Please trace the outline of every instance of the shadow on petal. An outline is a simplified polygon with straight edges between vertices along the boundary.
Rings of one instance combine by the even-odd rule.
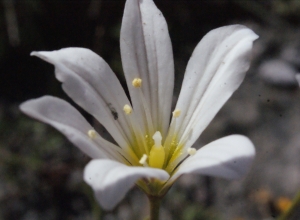
[[[193,173],[205,175],[218,177],[222,177],[228,179],[236,179],[240,178],[246,174],[249,170],[251,166],[255,156],[255,149],[253,144],[247,137],[240,135],[231,135],[217,140],[210,143],[198,150],[196,154],[187,158],[177,169],[174,174],[169,180],[167,185],[171,184],[179,177],[184,174],[189,173]]]
[[[84,178],[85,182],[91,186],[94,190],[95,196],[100,204],[104,209],[109,210],[113,209],[124,197],[129,190],[133,187],[137,180],[144,178],[154,178],[162,181],[166,181],[169,177],[169,174],[165,171],[160,169],[141,167],[135,167],[127,166],[118,162],[110,160],[103,160],[92,160],[86,167],[84,173]]]

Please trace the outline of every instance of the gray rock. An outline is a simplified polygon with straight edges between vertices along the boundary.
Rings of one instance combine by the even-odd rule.
[[[284,87],[293,87],[298,85],[298,84],[295,78],[297,71],[292,65],[285,61],[278,59],[274,59],[272,60],[266,61],[262,63],[258,69],[258,73],[261,78],[267,83],[275,86]]]

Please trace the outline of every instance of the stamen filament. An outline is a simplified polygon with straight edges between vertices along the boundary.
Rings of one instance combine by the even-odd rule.
[[[91,129],[87,131],[87,133],[88,137],[93,141],[97,143],[101,146],[105,145],[106,147],[101,148],[101,151],[109,158],[119,161],[121,161],[128,164],[128,163],[132,165],[136,164],[137,163],[133,160],[137,160],[136,156],[134,155],[129,156],[124,150],[118,147],[117,147],[109,142],[102,140],[104,139],[99,135],[98,135],[96,131],[93,129]],[[103,141],[106,143],[104,144],[103,145]],[[116,150],[117,152],[117,153],[115,152]]]
[[[153,124],[152,119],[149,108],[146,101],[142,91],[139,88],[139,96],[142,103],[144,107],[144,110],[145,114],[148,127],[148,133],[153,134],[154,132],[154,128]]]
[[[143,155],[139,162],[140,164],[146,167],[148,167],[147,161],[148,157],[146,154],[143,154]]]
[[[176,118],[174,118],[171,123],[171,124],[169,128],[168,134],[166,139],[164,145],[166,149],[166,154],[167,154],[166,158],[168,158],[170,150],[171,150],[171,144],[174,139],[174,136],[176,124]]]
[[[168,133],[166,140],[164,144],[166,153],[166,161],[164,162],[168,163],[170,159],[175,151],[175,150],[178,145],[178,143],[176,143],[175,129],[176,127],[176,119],[180,116],[181,112],[181,110],[179,109],[175,109],[173,112],[173,119],[171,122]]]
[[[135,141],[134,142],[136,143],[132,143],[132,148],[135,148],[135,151],[139,151],[140,152],[135,152],[135,154],[140,155],[141,155],[144,153],[149,154],[149,150],[147,146],[146,142],[141,132],[141,128],[138,127],[140,126],[139,124],[134,122],[132,116],[131,117],[132,109],[129,105],[126,104],[123,109],[126,115],[128,116],[130,125],[130,130],[134,137]],[[135,146],[139,147],[137,148],[133,147]],[[131,112],[128,114],[126,113]],[[137,144],[138,143],[140,144]]]
[[[187,141],[189,137],[189,135],[191,135],[192,130],[190,130],[184,138],[178,143],[176,148],[170,158],[168,162],[168,166],[165,170],[170,173],[171,172],[172,172],[175,167],[187,156],[188,150],[189,149],[183,147]],[[186,149],[186,151],[184,150]]]

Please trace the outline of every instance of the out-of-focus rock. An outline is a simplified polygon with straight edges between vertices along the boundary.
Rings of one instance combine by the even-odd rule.
[[[231,123],[235,126],[250,126],[256,123],[259,118],[259,111],[257,103],[252,100],[248,99],[231,99],[227,104],[226,109],[223,110],[226,111],[227,121],[227,123]]]
[[[283,60],[277,59],[272,59],[274,60],[269,60],[262,63],[258,69],[258,73],[261,78],[268,84],[280,87],[294,87],[298,86],[297,80],[296,80],[295,76],[297,72],[296,68],[287,62]]]
[[[294,43],[285,47],[283,47],[283,49],[280,55],[281,58],[289,63],[290,63],[298,67],[300,67],[300,48],[298,44],[298,40]]]
[[[300,73],[298,73],[298,75],[297,73],[295,77],[300,87]]]

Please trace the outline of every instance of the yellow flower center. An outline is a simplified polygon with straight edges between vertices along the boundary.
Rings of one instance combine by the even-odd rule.
[[[123,108],[124,113],[128,119],[130,125],[128,128],[131,132],[131,137],[129,137],[128,148],[125,150],[130,160],[127,161],[129,165],[135,166],[140,165],[146,167],[151,167],[165,170],[171,174],[178,163],[178,159],[183,153],[184,145],[185,141],[178,142],[178,137],[176,129],[176,120],[181,116],[181,109],[175,109],[172,113],[173,118],[168,130],[168,132],[163,138],[161,132],[161,131],[154,129],[152,118],[148,104],[145,99],[143,92],[141,88],[142,84],[142,79],[136,77],[132,82],[132,86],[138,90],[138,97],[145,111],[146,129],[142,129],[141,125],[137,124],[135,117],[133,113],[134,111],[129,104],[125,104]],[[88,138],[95,139],[97,136],[97,132],[92,129],[87,132]],[[197,151],[193,148],[188,148],[184,155],[194,155]]]

